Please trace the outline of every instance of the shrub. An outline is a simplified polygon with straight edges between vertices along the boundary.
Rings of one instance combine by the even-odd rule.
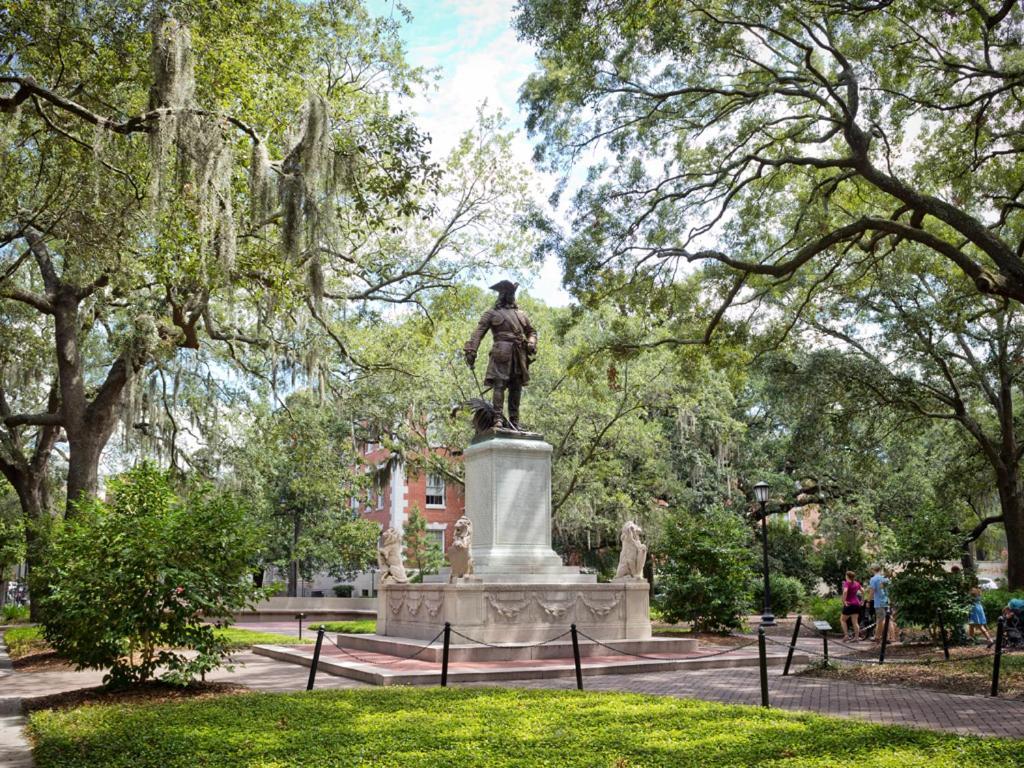
[[[837,597],[824,598],[817,596],[812,596],[805,601],[804,610],[813,620],[820,621],[826,621],[837,631],[840,627],[840,620],[842,605],[841,598]]]
[[[0,623],[10,624],[27,622],[29,620],[30,610],[27,606],[23,606],[10,604],[4,606],[0,612]]]
[[[18,659],[31,654],[44,652],[51,650],[43,637],[41,626],[13,628],[4,632],[4,642],[7,646],[9,654],[12,659]]]
[[[970,608],[969,586],[968,581],[962,573],[953,573],[945,571],[940,563],[920,562],[909,564],[892,579],[890,595],[901,624],[931,628],[938,625],[938,611],[942,612],[947,626],[957,627],[966,619]]]
[[[336,597],[343,598],[351,598],[353,590],[353,585],[347,584],[336,584],[332,589]]]
[[[776,616],[784,617],[799,609],[806,596],[806,591],[802,582],[797,578],[790,576],[778,574],[772,574],[770,579],[771,608]],[[753,597],[753,608],[754,612],[760,613],[763,608],[763,578],[755,582]]]
[[[237,497],[216,493],[207,485],[196,487],[184,502],[172,491],[167,474],[146,463],[110,483],[110,503],[93,498],[79,505],[78,512],[55,533],[45,568],[50,590],[43,604],[45,637],[54,649],[79,668],[110,669],[104,682],[117,685],[146,681],[163,668],[165,681],[183,685],[221,664],[226,654],[225,644],[205,621],[231,616],[264,594],[248,582],[253,544],[244,509]],[[171,649],[189,649],[196,652],[187,655]]]
[[[692,621],[698,630],[717,631],[740,627],[742,617],[749,605],[750,586],[749,579],[753,557],[750,545],[750,531],[738,514],[716,507],[697,512],[675,511],[665,527],[665,559],[659,570],[659,584],[662,591],[658,598],[658,607],[669,622]]]

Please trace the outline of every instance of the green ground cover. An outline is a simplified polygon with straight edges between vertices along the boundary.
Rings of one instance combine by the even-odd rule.
[[[38,626],[11,628],[4,632],[4,641],[8,648],[10,659],[18,659],[31,654],[48,651],[49,647],[42,636],[42,628]]]
[[[362,620],[321,622],[315,624],[311,624],[309,628],[314,631],[323,626],[327,631],[351,634],[374,634],[376,631],[376,621],[372,619],[366,619]]]
[[[292,645],[313,643],[316,635],[307,634],[300,641],[299,637],[284,634],[261,632],[230,627],[217,629],[216,633],[225,640],[229,648],[234,649],[246,648],[256,644]],[[33,654],[47,652],[51,650],[42,635],[42,626],[14,628],[6,631],[4,635],[12,659],[17,659]]]
[[[389,688],[288,694],[246,694],[164,704],[94,705],[66,711],[45,710],[32,713],[29,726],[37,768],[191,768],[201,766],[261,768],[366,766],[404,768],[574,766],[593,768],[760,766],[891,768],[968,768],[1018,764],[1021,742],[949,735],[816,716],[661,697],[569,691]]]
[[[231,627],[215,629],[216,634],[227,643],[228,647],[233,649],[244,648],[259,644],[288,645],[306,644],[313,643],[316,635],[305,634],[301,640],[296,636],[284,634],[257,631]]]

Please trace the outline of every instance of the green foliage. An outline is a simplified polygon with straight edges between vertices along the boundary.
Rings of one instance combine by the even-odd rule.
[[[862,506],[852,508],[837,504],[837,507],[824,516],[819,530],[823,539],[817,554],[817,570],[828,587],[830,592],[836,594],[840,592],[846,571],[850,570],[861,576],[858,580],[864,584],[869,564],[866,548],[872,521],[870,510]]]
[[[938,626],[938,610],[942,612],[946,626],[956,626],[966,621],[971,601],[969,594],[970,584],[964,574],[945,571],[940,563],[929,563],[917,562],[909,564],[893,577],[890,590],[891,601],[901,623],[930,628]]]
[[[802,582],[798,579],[787,575],[770,573],[771,608],[775,616],[784,617],[799,610],[806,597],[806,590]],[[754,580],[753,599],[751,606],[751,613],[760,613],[763,609],[763,578]]]
[[[412,583],[421,583],[425,575],[437,573],[444,562],[444,557],[440,546],[435,537],[428,532],[426,519],[417,505],[413,505],[405,523],[403,537],[405,567],[416,569],[416,573],[411,578]]]
[[[676,510],[668,520],[665,533],[664,558],[660,564],[657,576],[659,587],[658,606],[667,622],[692,621],[700,630],[717,631],[737,628],[750,603],[750,576],[753,559],[750,543],[750,531],[738,514],[719,507],[709,507],[698,511]]]
[[[804,610],[814,620],[828,621],[831,626],[834,630],[838,631],[840,627],[840,619],[842,607],[842,602],[840,597],[829,597],[811,596],[804,602]]]
[[[301,640],[295,635],[256,631],[232,627],[219,627],[214,630],[215,636],[225,649],[232,650],[247,648],[257,644],[288,645],[310,644],[314,642],[315,636],[305,632]]]
[[[325,622],[310,625],[310,629],[315,630],[321,627],[330,632],[337,632],[349,634],[376,634],[376,620],[370,619],[364,620],[342,621]]]
[[[196,485],[183,500],[174,493],[167,474],[145,463],[109,483],[109,503],[95,498],[81,503],[79,513],[57,531],[49,551],[46,565],[50,590],[43,603],[45,636],[51,647],[79,668],[110,669],[105,681],[116,686],[152,679],[162,667],[165,681],[184,684],[221,664],[227,649],[207,621],[228,618],[264,595],[249,583],[250,561],[256,544],[247,524],[247,510],[239,497],[213,491],[208,485]],[[187,655],[171,649],[191,649],[197,653]]]
[[[796,528],[785,525],[774,525],[769,518],[770,526],[768,544],[770,574],[780,573],[798,580],[806,590],[816,586],[820,578],[812,538]],[[775,591],[773,586],[772,590],[773,596]]]
[[[641,766],[648,768],[721,768],[739,766],[855,764],[861,768],[986,768],[1018,762],[1019,741],[978,738],[805,714],[717,704],[677,698],[589,692],[398,687],[294,694],[249,694],[154,705],[95,705],[69,710],[38,710],[30,716],[29,733],[35,746],[32,754],[39,768],[55,768],[73,763],[78,768],[184,768],[202,764],[226,768],[271,765],[379,766],[383,768],[421,768],[487,766],[494,768]]]
[[[986,618],[990,624],[994,624],[1011,598],[1015,598],[1024,599],[1024,590],[1016,590],[997,589],[995,590],[982,590],[981,599]]]
[[[50,647],[43,635],[42,627],[37,626],[22,627],[6,630],[4,634],[4,642],[7,646],[9,654],[12,659],[18,659],[33,654],[48,651]]]
[[[348,598],[352,597],[353,585],[349,584],[337,584],[332,587],[332,590],[335,596],[341,598]]]
[[[30,611],[27,606],[9,604],[0,609],[0,623],[8,624],[28,622]]]
[[[258,412],[241,446],[229,455],[234,471],[229,484],[252,498],[252,523],[263,538],[256,567],[274,565],[285,571],[292,562],[298,562],[298,574],[307,580],[323,570],[341,579],[374,563],[379,526],[356,515],[350,500],[367,498],[368,476],[354,447],[352,422],[309,391],[298,391],[288,398],[286,406],[271,413]]]

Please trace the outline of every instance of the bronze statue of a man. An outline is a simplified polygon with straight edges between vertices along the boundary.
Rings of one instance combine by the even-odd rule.
[[[492,402],[496,411],[503,412],[505,392],[508,391],[508,421],[515,429],[519,429],[519,411],[522,388],[529,382],[529,365],[536,352],[537,335],[526,314],[516,306],[515,295],[518,284],[504,279],[489,288],[499,293],[494,308],[484,313],[471,337],[464,347],[465,358],[471,369],[475,364],[477,351],[484,335],[491,330],[493,341],[483,386],[493,388]]]

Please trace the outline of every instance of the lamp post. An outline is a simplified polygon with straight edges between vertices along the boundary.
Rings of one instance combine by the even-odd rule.
[[[761,626],[774,626],[775,622],[771,609],[769,575],[768,548],[768,536],[766,506],[769,494],[769,485],[763,481],[756,484],[753,488],[755,499],[759,503],[762,527],[764,594],[764,605],[761,620]]]

